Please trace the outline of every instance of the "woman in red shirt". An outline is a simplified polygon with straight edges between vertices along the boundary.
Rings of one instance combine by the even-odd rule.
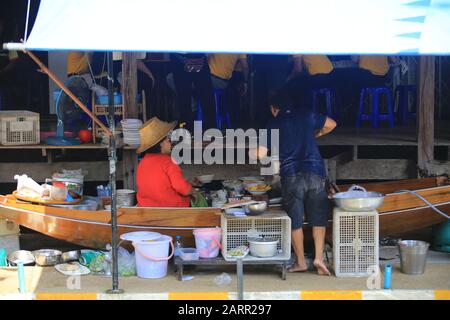
[[[138,206],[155,207],[189,207],[190,201],[190,197],[194,192],[192,185],[184,178],[180,167],[171,158],[172,145],[168,135],[171,131],[176,126],[176,122],[168,123],[160,120],[155,117],[144,124],[140,129],[141,145],[136,153],[145,153],[143,158],[138,165],[136,177],[137,189],[137,198]]]

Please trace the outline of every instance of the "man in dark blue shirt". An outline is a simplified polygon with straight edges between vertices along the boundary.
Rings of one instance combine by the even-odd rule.
[[[283,201],[284,206],[292,221],[292,242],[297,258],[297,262],[289,271],[294,272],[300,272],[308,270],[304,255],[303,232],[302,226],[305,212],[308,216],[308,222],[313,228],[313,235],[315,247],[315,255],[314,264],[320,275],[331,275],[323,261],[323,256],[326,228],[331,210],[327,193],[325,189],[326,170],[315,139],[329,133],[336,127],[336,122],[332,119],[314,112],[306,108],[292,108],[288,93],[282,90],[271,98],[271,111],[274,118],[268,124],[268,130],[279,130],[279,140],[278,147],[272,142],[265,146],[261,146],[249,154],[252,158],[256,157],[261,158],[266,156],[269,149],[274,153],[278,149]]]

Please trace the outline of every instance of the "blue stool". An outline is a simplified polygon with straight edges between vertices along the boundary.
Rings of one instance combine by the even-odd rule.
[[[400,85],[396,87],[395,93],[395,97],[397,104],[398,119],[400,125],[407,125],[409,120],[416,120],[417,97],[416,90],[416,86],[412,85]],[[412,94],[413,98],[413,101],[410,112],[409,94]]]
[[[227,103],[227,98],[225,93],[225,89],[214,89],[215,108],[216,114],[216,127],[221,130],[223,129],[223,124],[226,123],[227,128],[231,128],[231,123]],[[196,120],[200,120],[203,121],[203,116],[201,104],[198,98],[197,109]]]
[[[367,120],[371,122],[373,128],[378,128],[380,120],[385,120],[389,121],[389,127],[392,128],[394,127],[394,117],[393,106],[392,93],[390,89],[386,87],[366,87],[361,90],[360,99],[359,111],[356,124],[356,127],[361,127],[361,121]],[[365,113],[364,108],[364,99],[366,95],[370,95],[372,99],[372,113]],[[383,94],[385,94],[387,98],[387,113],[380,113],[379,107],[380,97]]]
[[[312,107],[314,112],[318,112],[318,106],[317,102],[319,94],[320,95],[325,95],[326,107],[326,114],[327,116],[332,118],[337,121],[339,117],[339,107],[336,101],[336,93],[334,88],[318,88],[312,90]],[[335,101],[334,110],[333,107],[333,101]]]

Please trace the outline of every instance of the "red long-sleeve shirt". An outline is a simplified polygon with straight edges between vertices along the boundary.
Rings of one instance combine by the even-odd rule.
[[[165,207],[189,207],[190,199],[187,195],[192,187],[184,178],[180,167],[174,163],[169,155],[159,154],[146,154],[143,159],[139,163],[136,176],[137,189],[137,196],[138,206]]]

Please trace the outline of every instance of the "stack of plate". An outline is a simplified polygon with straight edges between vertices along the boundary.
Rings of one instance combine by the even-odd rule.
[[[140,140],[139,129],[142,125],[143,124],[141,120],[139,119],[125,119],[121,121],[124,139],[124,143],[129,145],[132,146],[140,146]]]

